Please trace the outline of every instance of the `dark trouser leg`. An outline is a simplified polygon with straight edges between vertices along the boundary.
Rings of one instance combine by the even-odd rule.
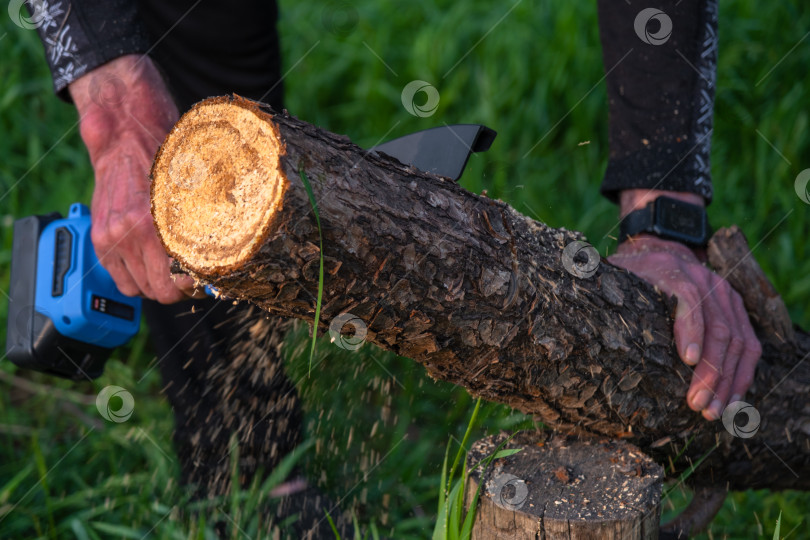
[[[289,322],[278,318],[269,318],[257,308],[243,304],[235,306],[230,302],[208,299],[165,306],[150,301],[143,303],[164,381],[164,390],[174,411],[176,424],[174,440],[182,468],[182,483],[195,486],[198,496],[225,494],[230,491],[229,440],[233,432],[238,436],[241,484],[248,485],[259,467],[269,472],[300,442],[302,417],[294,384],[286,377],[278,352]]]
[[[193,490],[195,500],[231,493],[230,437],[235,434],[239,453],[239,484],[246,489],[260,472],[262,481],[301,440],[302,415],[294,385],[285,374],[279,348],[292,321],[269,316],[254,306],[207,299],[166,306],[150,301],[144,302],[144,310],[151,332],[164,382],[164,390],[174,411],[176,425],[174,439],[182,470],[181,483]],[[343,536],[352,536],[351,528],[337,506],[310,486],[276,501],[263,512],[269,530],[292,515],[299,516],[294,524],[284,530],[289,538],[334,538],[324,515],[327,509],[337,522]]]

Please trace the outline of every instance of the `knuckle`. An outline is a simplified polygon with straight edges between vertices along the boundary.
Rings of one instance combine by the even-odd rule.
[[[108,229],[97,226],[91,226],[91,241],[94,247],[100,251],[105,252],[112,244]]]
[[[736,334],[731,336],[728,347],[729,351],[733,351],[738,354],[744,350],[745,341],[742,336]]]
[[[152,288],[155,290],[155,300],[163,304],[168,304],[176,302],[182,294],[172,283],[164,280],[162,280]]]
[[[128,226],[126,218],[111,220],[107,225],[106,232],[109,243],[116,243],[125,237],[130,227]]]
[[[139,291],[138,287],[133,284],[127,283],[123,284],[117,284],[117,287],[120,292],[126,296],[132,297],[138,295]]]
[[[731,330],[727,324],[722,322],[712,322],[707,325],[707,332],[710,337],[715,340],[721,342],[726,343],[730,340],[731,336]]]
[[[151,221],[144,219],[144,214],[135,210],[127,210],[115,214],[111,216],[108,222],[108,227],[110,234],[114,236],[117,241],[129,235],[134,230],[143,228],[144,222],[151,227]]]

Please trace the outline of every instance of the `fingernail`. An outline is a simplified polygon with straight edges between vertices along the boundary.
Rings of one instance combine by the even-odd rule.
[[[695,343],[691,343],[686,350],[684,362],[692,366],[697,364],[700,358],[700,346]]]
[[[711,400],[712,394],[710,390],[704,389],[697,392],[692,399],[692,403],[693,407],[697,410],[701,410],[705,409]]]
[[[714,399],[704,412],[705,415],[711,420],[716,420],[720,418],[720,412],[723,404],[718,399]]]
[[[741,401],[742,397],[742,396],[735,394],[730,398],[729,403],[730,404],[740,401]]]

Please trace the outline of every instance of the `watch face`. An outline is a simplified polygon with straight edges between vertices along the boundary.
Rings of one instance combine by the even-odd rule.
[[[655,225],[656,233],[663,236],[668,236],[681,241],[696,244],[701,244],[705,241],[706,231],[705,208],[667,197],[659,197],[655,202]]]

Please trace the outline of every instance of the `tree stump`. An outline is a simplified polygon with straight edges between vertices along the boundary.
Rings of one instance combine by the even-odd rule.
[[[470,472],[465,499],[468,508],[478,487],[483,483],[472,536],[473,540],[484,540],[504,538],[526,540],[544,539],[549,540],[587,539],[658,540],[661,496],[664,474],[664,469],[632,444],[601,439],[575,439],[559,435],[547,436],[541,433],[521,432],[505,448],[520,448],[522,452],[493,461],[486,473],[476,464],[492,453],[508,435],[500,433],[475,442],[467,456],[467,465]]]

